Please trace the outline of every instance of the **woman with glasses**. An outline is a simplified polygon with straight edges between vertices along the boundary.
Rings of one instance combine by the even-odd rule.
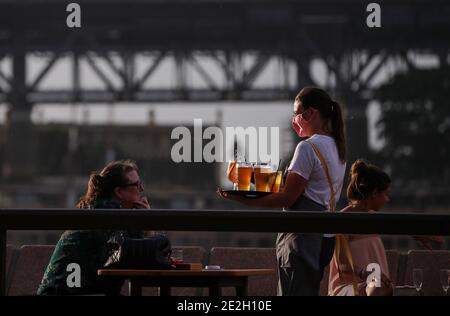
[[[72,230],[63,233],[56,246],[37,292],[38,295],[69,295],[94,294],[119,295],[123,282],[107,281],[100,279],[97,275],[97,270],[102,268],[111,253],[108,241],[119,233],[129,238],[144,238],[144,231],[84,230]],[[101,172],[92,174],[89,178],[87,192],[80,200],[76,207],[92,211],[96,209],[117,209],[121,208],[128,209],[149,209],[150,206],[146,198],[140,195],[144,190],[140,180],[137,164],[130,160],[110,162]],[[73,271],[67,267],[72,263],[78,264],[80,269],[80,279],[81,283],[74,286],[69,286],[67,280]]]
[[[294,104],[294,115],[292,119],[292,126],[300,138],[305,139],[298,143],[289,167],[285,183],[281,191],[256,199],[251,199],[228,194],[219,189],[218,192],[222,197],[240,202],[247,205],[268,208],[282,208],[287,211],[291,210],[302,211],[333,211],[341,192],[345,171],[346,144],[343,119],[341,106],[328,95],[324,90],[314,87],[306,87],[296,96]],[[334,236],[329,234],[279,233],[277,239],[276,244],[279,278],[278,295],[290,296],[295,295],[318,295],[324,268],[328,265],[332,257],[334,248]]]

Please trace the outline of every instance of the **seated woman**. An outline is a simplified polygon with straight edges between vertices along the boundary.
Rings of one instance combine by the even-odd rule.
[[[122,282],[101,280],[97,275],[97,270],[102,268],[111,253],[108,243],[109,239],[119,233],[131,238],[141,238],[145,235],[143,231],[82,230],[65,231],[60,238],[56,246],[37,292],[38,295],[69,295],[94,294],[119,295]],[[134,162],[129,160],[111,162],[99,173],[92,174],[89,179],[87,193],[80,199],[77,208],[92,210],[97,209],[114,209],[123,208],[128,209],[137,208],[141,209],[150,207],[146,198],[141,197],[143,187],[138,174],[138,168]],[[73,262],[79,265],[81,274],[81,287],[68,287],[66,278],[74,271],[66,267]]]
[[[393,283],[390,279],[385,249],[379,235],[337,235],[334,255],[330,265],[329,288],[328,294],[334,296],[386,296],[393,295]],[[351,179],[346,193],[350,204],[340,212],[377,212],[389,201],[388,191],[391,180],[387,174],[376,166],[368,164],[361,160],[357,160],[351,167]],[[425,247],[429,247],[429,241],[443,242],[443,237],[427,236],[416,237]],[[380,272],[379,278],[373,278],[372,268],[374,263],[378,264]]]

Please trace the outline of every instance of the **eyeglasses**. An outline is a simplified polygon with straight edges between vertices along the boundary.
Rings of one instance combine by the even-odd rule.
[[[135,182],[122,185],[121,186],[121,187],[136,186],[138,188],[143,186],[141,181],[140,180]]]

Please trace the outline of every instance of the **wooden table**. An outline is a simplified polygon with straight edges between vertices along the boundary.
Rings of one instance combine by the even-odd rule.
[[[209,287],[209,296],[221,296],[221,287],[235,287],[237,296],[248,296],[248,277],[270,275],[275,271],[271,269],[232,269],[210,270],[138,270],[116,269],[102,269],[98,271],[98,276],[118,278],[125,280],[129,280],[130,284],[129,293],[130,296],[142,296],[142,287],[150,286],[159,287],[161,296],[170,296],[171,292],[171,287]]]

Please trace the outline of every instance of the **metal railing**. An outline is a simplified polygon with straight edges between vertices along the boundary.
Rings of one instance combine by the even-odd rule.
[[[237,211],[199,210],[109,210],[51,209],[29,209],[25,210],[11,209],[0,210],[0,295],[5,295],[6,243],[6,231],[11,230],[50,230],[73,229],[135,229],[181,231],[219,231],[242,232],[287,232],[320,233],[382,234],[395,235],[439,235],[446,236],[450,235],[450,214],[379,213],[337,213],[288,211],[290,212],[249,210]]]

